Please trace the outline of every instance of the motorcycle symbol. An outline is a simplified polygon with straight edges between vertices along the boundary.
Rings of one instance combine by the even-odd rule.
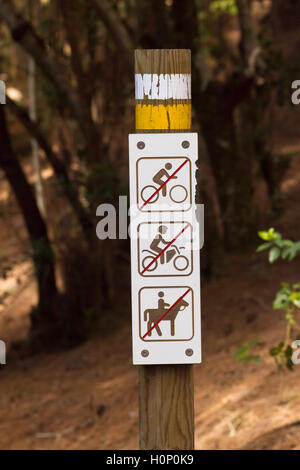
[[[142,266],[144,270],[148,266],[150,267],[146,270],[150,272],[155,271],[158,266],[158,263],[162,264],[171,262],[173,259],[173,264],[174,268],[178,271],[185,271],[189,266],[189,261],[187,257],[181,254],[180,250],[186,249],[183,247],[179,247],[179,248],[175,245],[171,245],[170,249],[163,253],[156,259],[157,255],[158,254],[148,249],[141,250],[144,252],[150,253],[142,259]],[[152,262],[151,266],[148,265]]]

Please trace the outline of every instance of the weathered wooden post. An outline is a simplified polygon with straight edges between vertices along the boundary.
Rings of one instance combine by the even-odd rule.
[[[179,449],[190,450],[194,448],[194,407],[193,368],[192,364],[139,365],[139,402],[140,424],[140,449]],[[191,57],[190,50],[136,50],[135,55],[136,116],[136,132],[141,133],[173,133],[189,131],[191,126]],[[179,284],[177,298],[180,294],[179,287],[184,286],[188,282],[184,279]],[[184,155],[183,149],[187,143],[180,140],[181,155]],[[192,355],[195,351],[191,349],[184,349],[186,356]],[[149,355],[149,351],[145,349],[141,353],[145,357]],[[195,314],[200,315],[199,308]],[[141,148],[145,144],[139,142]],[[157,295],[163,295],[162,291]],[[194,362],[200,362],[197,358]],[[144,273],[145,269],[140,274]]]

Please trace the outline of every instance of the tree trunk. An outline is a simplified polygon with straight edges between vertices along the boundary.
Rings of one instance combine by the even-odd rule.
[[[227,82],[221,83],[211,78],[206,66],[199,53],[201,46],[199,42],[196,0],[188,0],[184,2],[173,0],[173,33],[178,47],[191,47],[193,57],[193,103],[205,142],[216,185],[217,199],[219,204],[223,229],[223,245],[227,248],[232,248],[240,245],[248,240],[253,226],[255,215],[252,208],[252,198],[253,194],[251,172],[252,160],[246,149],[240,127],[239,104],[248,98],[253,80],[242,73],[227,78]],[[213,233],[217,234],[216,228],[212,226],[208,229]],[[247,34],[247,44],[249,32],[245,26]]]
[[[44,194],[43,187],[43,183],[39,150],[38,144],[35,138],[31,138],[32,156],[33,168],[34,168],[36,180],[35,185],[35,191],[38,207],[43,218],[46,219],[46,210]],[[37,96],[36,90],[37,86],[36,79],[36,66],[35,61],[33,57],[29,56],[28,59],[28,87],[29,109],[29,113],[30,119],[35,123],[37,119]],[[29,19],[33,19],[35,16],[35,11],[33,5],[33,1],[29,0],[28,7],[28,13]]]
[[[90,249],[93,249],[96,241],[95,230],[92,218],[88,211],[82,204],[75,184],[70,180],[67,168],[52,149],[45,136],[36,122],[32,121],[26,111],[7,96],[6,98],[9,109],[27,130],[30,135],[36,140],[41,148],[44,152],[61,186],[64,193],[75,213],[77,217],[84,236]]]
[[[91,63],[87,66],[83,66],[84,51],[80,48],[80,34],[77,32],[80,31],[81,17],[84,13],[70,0],[64,0],[60,5],[68,41],[71,47],[71,63],[77,83],[77,91],[78,101],[80,105],[81,111],[85,121],[85,137],[89,163],[94,163],[96,157],[100,156],[103,151],[103,146],[101,142],[99,127],[95,125],[92,114],[92,101],[94,90],[94,84],[95,78],[93,73],[90,73]]]
[[[92,0],[91,4],[92,3],[99,14],[103,22],[107,28],[111,33],[114,40],[117,46],[122,52],[122,57],[123,61],[127,68],[129,74],[133,74],[133,67],[134,47],[128,32],[117,12],[108,0]]]
[[[33,138],[31,138],[32,153],[32,157],[33,165],[35,171],[36,181],[35,186],[37,203],[42,216],[45,217],[46,213],[44,196],[43,187],[43,183],[41,169],[41,165],[39,153],[39,149],[37,141]],[[36,86],[35,63],[33,57],[28,57],[28,83],[29,105],[29,115],[33,122],[37,121],[36,120]]]
[[[237,0],[237,5],[241,35],[241,39],[240,43],[241,53],[244,63],[244,65],[247,69],[251,60],[251,56],[254,50],[257,46],[256,36],[253,25],[253,21],[251,13],[251,6],[248,0]]]
[[[21,209],[29,236],[33,254],[33,259],[38,286],[39,303],[38,304],[38,311],[46,326],[56,321],[55,301],[58,295],[55,278],[54,254],[48,236],[46,226],[42,218],[32,191],[19,162],[12,148],[6,122],[4,108],[0,105],[0,133],[1,137],[0,158],[0,165],[4,172],[14,192],[16,198]]]
[[[170,33],[170,25],[168,20],[165,2],[164,0],[157,0],[154,2],[136,2],[136,15],[137,19],[136,32],[136,43],[142,48],[150,48],[154,49],[171,48],[175,47],[174,39]]]
[[[243,140],[243,135],[241,131],[241,125],[239,108],[230,103],[228,99],[230,95],[229,87],[224,87],[223,84],[211,83],[208,87],[198,103],[198,114],[202,131],[206,144],[216,184],[217,196],[219,204],[224,234],[224,244],[226,248],[231,249],[239,246],[249,241],[254,226],[255,214],[253,210],[252,155]],[[233,91],[238,89],[232,85]]]
[[[42,72],[56,88],[62,101],[68,106],[71,112],[80,125],[81,130],[85,131],[85,121],[80,108],[77,97],[74,93],[73,88],[61,64],[54,59],[52,55],[50,55],[42,38],[38,36],[32,25],[23,17],[18,13],[15,7],[12,3],[5,0],[0,0],[0,9],[1,19],[8,27],[14,40],[30,55],[34,58],[36,63],[40,68]]]

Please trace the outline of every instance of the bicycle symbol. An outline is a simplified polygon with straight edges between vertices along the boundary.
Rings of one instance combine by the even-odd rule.
[[[188,193],[186,188],[182,185],[175,185],[170,189],[169,194],[170,199],[175,203],[181,203],[185,202],[188,196]],[[159,198],[161,192],[157,192],[153,198],[149,201],[148,200],[154,193],[158,188],[153,185],[146,185],[141,192],[141,198],[144,202],[148,201],[148,204],[152,204],[156,202]]]
[[[162,168],[153,176],[152,181],[158,186],[151,185],[147,185],[142,189],[141,194],[141,199],[145,202],[152,204],[156,202],[159,198],[161,193],[162,197],[168,196],[174,203],[181,203],[185,202],[188,196],[188,192],[186,188],[182,185],[178,184],[173,186],[169,189],[167,195],[167,186],[165,178],[170,179],[177,179],[177,176],[171,176],[168,172],[172,167],[172,163],[166,163],[164,168]],[[161,187],[161,191],[157,190]]]

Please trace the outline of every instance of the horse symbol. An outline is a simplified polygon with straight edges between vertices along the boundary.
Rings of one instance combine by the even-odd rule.
[[[154,325],[162,319],[161,321],[170,321],[170,328],[171,336],[175,336],[175,321],[177,316],[179,312],[184,310],[190,304],[182,299],[167,313],[167,314],[163,319],[162,317],[168,310],[165,306],[170,304],[166,304],[163,308],[151,309],[146,309],[144,312],[144,321],[147,321],[147,331],[149,331],[148,335],[151,336],[152,332],[151,329],[153,325]],[[159,336],[163,335],[158,323],[155,327],[156,331]],[[158,294],[163,294],[162,292]]]

